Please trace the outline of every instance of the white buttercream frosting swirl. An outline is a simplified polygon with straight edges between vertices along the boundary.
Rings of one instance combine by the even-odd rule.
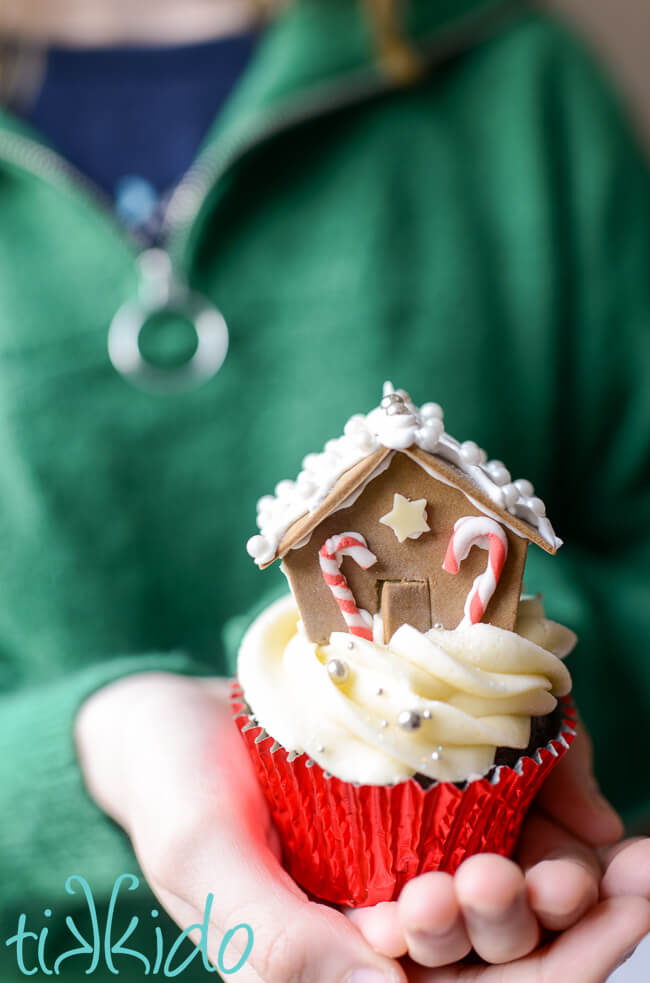
[[[547,715],[572,688],[569,674],[561,660],[575,645],[575,636],[569,629],[546,619],[539,598],[522,599],[515,633],[482,623],[455,630],[432,629],[424,634],[405,624],[397,630],[387,646],[382,643],[381,619],[376,616],[373,642],[342,632],[333,632],[328,645],[318,646],[305,637],[292,596],[285,597],[269,607],[251,626],[241,646],[237,673],[246,699],[261,726],[286,749],[306,753],[327,771],[343,780],[369,784],[390,784],[420,773],[437,780],[460,781],[486,773],[494,762],[496,747],[526,748],[529,742],[531,717]],[[327,667],[335,659],[344,666],[338,676]]]

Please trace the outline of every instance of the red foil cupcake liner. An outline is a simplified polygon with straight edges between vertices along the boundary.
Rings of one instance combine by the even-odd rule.
[[[275,741],[250,715],[237,682],[232,688],[232,705],[238,727],[247,746],[283,844],[285,866],[297,883],[317,898],[354,908],[397,899],[404,884],[420,873],[438,870],[453,873],[466,857],[483,851],[511,856],[525,813],[550,772],[567,750],[575,735],[575,712],[571,699],[562,698],[563,720],[558,734],[531,757],[521,757],[514,767],[498,766],[485,777],[459,785],[441,781],[424,790],[414,778],[392,786],[354,785],[331,776],[305,754],[289,752]]]

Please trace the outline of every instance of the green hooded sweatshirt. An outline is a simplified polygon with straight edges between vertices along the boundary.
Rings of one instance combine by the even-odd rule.
[[[339,434],[349,416],[376,406],[384,379],[443,406],[448,432],[476,442],[535,485],[565,546],[554,558],[531,546],[525,586],[544,593],[548,615],[576,629],[581,642],[569,661],[577,703],[595,739],[598,771],[605,791],[630,818],[650,810],[650,786],[641,723],[650,713],[650,499],[650,185],[643,158],[610,91],[580,46],[553,22],[521,5],[490,0],[426,0],[413,4],[411,32],[428,66],[418,84],[400,88],[378,69],[366,25],[353,0],[298,0],[270,27],[247,71],[207,139],[196,167],[174,201],[167,244],[178,274],[221,309],[230,329],[230,348],[222,369],[200,387],[164,393],[134,387],[112,368],[106,334],[116,310],[137,295],[137,248],[78,177],[9,112],[0,116],[0,870],[0,961],[15,969],[15,948],[4,947],[21,911],[72,911],[79,900],[63,890],[68,875],[83,874],[104,906],[117,875],[138,869],[125,835],[91,802],[83,786],[71,736],[75,712],[90,692],[126,674],[151,670],[199,674],[229,673],[243,614],[283,580],[276,567],[260,575],[243,546],[254,530],[255,500],[298,472],[303,456]]]

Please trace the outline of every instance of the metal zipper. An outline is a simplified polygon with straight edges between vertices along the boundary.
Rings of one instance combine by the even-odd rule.
[[[137,250],[142,244],[132,232],[118,220],[114,213],[111,200],[105,192],[82,172],[54,150],[26,135],[0,129],[0,158],[38,177],[47,183],[66,191],[80,192],[103,212],[107,213],[112,225]]]
[[[388,79],[366,70],[348,76],[334,84],[319,87],[310,92],[303,92],[293,100],[287,100],[272,114],[250,118],[232,133],[227,143],[217,143],[207,149],[186,174],[171,196],[163,222],[163,238],[173,259],[181,263],[191,230],[213,188],[232,166],[264,143],[302,124],[364,101],[391,89]]]
[[[217,141],[200,155],[178,184],[167,205],[161,225],[161,248],[143,250],[144,242],[115,217],[111,200],[98,186],[54,150],[29,137],[0,129],[0,157],[62,189],[80,191],[107,216],[121,239],[131,247],[139,262],[140,286],[138,297],[122,305],[112,321],[108,340],[110,357],[116,369],[138,387],[165,391],[189,388],[215,374],[225,359],[229,336],[222,316],[207,299],[192,291],[186,282],[187,250],[191,233],[213,189],[233,165],[262,144],[306,122],[397,89],[397,85],[376,69],[364,68],[336,80],[302,92],[273,109],[261,110],[233,129],[228,139]],[[175,373],[159,370],[145,362],[139,350],[140,333],[151,316],[166,309],[182,313],[193,322],[197,336],[197,350],[188,363]],[[476,40],[486,37],[514,12],[521,12],[521,0],[502,0],[487,9],[472,13],[443,31],[419,49],[428,67],[440,67]]]
[[[376,69],[364,68],[335,81],[302,92],[271,110],[267,109],[246,121],[232,132],[227,142],[217,142],[205,150],[188,170],[170,197],[162,222],[162,243],[177,263],[181,260],[190,231],[211,191],[232,165],[265,142],[299,125],[396,89],[397,85]],[[143,246],[137,236],[115,217],[111,200],[98,186],[54,150],[29,137],[0,129],[0,157],[64,189],[77,188],[108,213],[112,223],[133,246]],[[499,27],[508,15],[521,12],[521,0],[502,0],[486,10],[471,13],[422,44],[419,50],[429,68],[438,67],[476,41],[489,35],[490,29]]]
[[[213,187],[235,162],[268,140],[306,121],[358,102],[389,88],[387,81],[365,71],[345,78],[336,85],[326,86],[287,102],[270,118],[266,115],[251,119],[234,131],[227,142],[209,147],[191,166],[172,193],[162,220],[161,244],[178,263],[191,229]],[[0,129],[0,158],[63,190],[80,192],[109,217],[114,228],[124,236],[129,244],[137,249],[142,247],[143,241],[117,218],[110,198],[100,187],[55,150],[26,135]]]

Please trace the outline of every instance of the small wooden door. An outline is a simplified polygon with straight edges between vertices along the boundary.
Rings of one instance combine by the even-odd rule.
[[[381,588],[381,609],[384,637],[384,643],[387,644],[394,633],[402,624],[408,624],[422,632],[428,631],[432,627],[429,588],[427,581],[412,581],[384,581]]]

